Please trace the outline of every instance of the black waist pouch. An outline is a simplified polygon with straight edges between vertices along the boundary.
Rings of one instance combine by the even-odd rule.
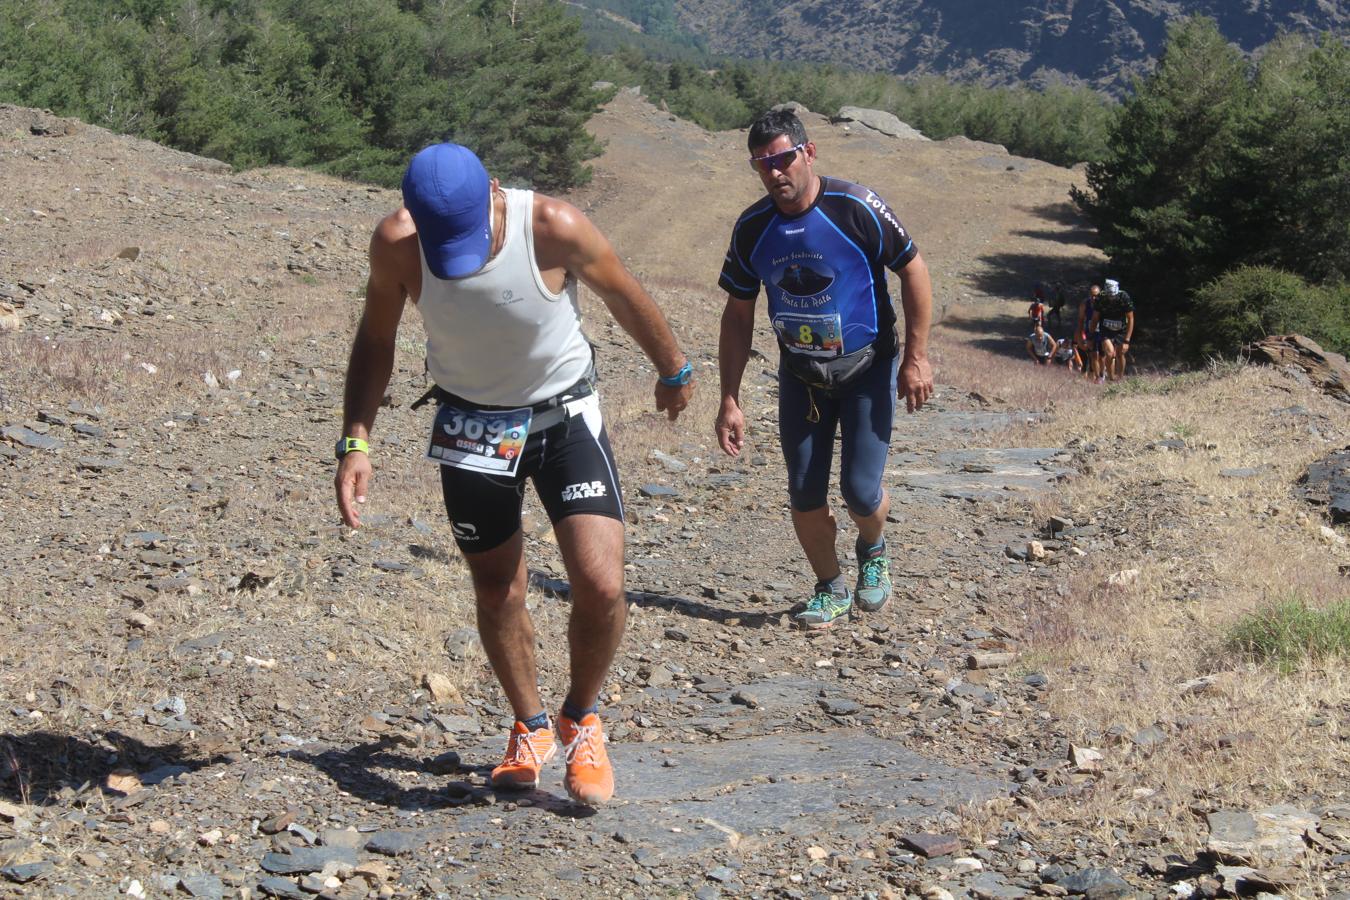
[[[862,376],[878,358],[890,360],[898,348],[898,336],[893,329],[889,335],[889,340],[880,339],[850,354],[824,359],[793,352],[780,347],[784,368],[797,379],[814,388],[829,393],[845,387]]]

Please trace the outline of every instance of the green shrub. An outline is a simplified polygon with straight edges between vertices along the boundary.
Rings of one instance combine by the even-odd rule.
[[[1316,341],[1326,349],[1341,353],[1350,352],[1350,288],[1345,285],[1314,286],[1293,274],[1265,267],[1243,267],[1222,275],[1200,288],[1193,296],[1191,312],[1182,319],[1183,338],[1188,349],[1197,357],[1234,356],[1246,344],[1273,334],[1299,333]]]
[[[1288,673],[1306,660],[1320,662],[1335,658],[1350,658],[1350,599],[1335,602],[1321,609],[1312,607],[1299,598],[1280,602],[1243,618],[1231,629],[1228,639],[1228,648],[1247,658],[1275,665],[1281,672]]]
[[[1109,129],[1107,157],[1087,166],[1087,189],[1073,188],[1071,194],[1096,227],[1112,272],[1130,287],[1145,309],[1182,314],[1198,288],[1240,265],[1263,265],[1294,273],[1315,284],[1332,284],[1350,279],[1350,108],[1350,45],[1330,34],[1316,42],[1289,34],[1275,41],[1253,62],[1227,41],[1213,19],[1200,17],[1173,24],[1154,73],[1139,82]]]

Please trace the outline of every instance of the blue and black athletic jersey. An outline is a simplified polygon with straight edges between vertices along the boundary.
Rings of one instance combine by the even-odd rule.
[[[747,209],[737,221],[718,284],[734,298],[755,300],[763,283],[769,300],[768,313],[781,345],[788,351],[823,357],[852,353],[882,338],[877,351],[895,353],[893,337],[896,314],[886,284],[884,268],[899,272],[917,255],[917,247],[889,207],[876,194],[863,186],[824,176],[818,196],[808,211],[791,217],[780,212],[769,195]]]

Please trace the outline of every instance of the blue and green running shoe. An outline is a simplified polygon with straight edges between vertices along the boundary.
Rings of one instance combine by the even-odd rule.
[[[865,560],[859,559],[859,571],[856,594],[859,608],[867,612],[876,612],[885,606],[893,592],[889,574],[889,564],[884,552]]]
[[[807,629],[821,629],[831,627],[838,619],[847,617],[852,606],[852,594],[845,589],[845,594],[841,596],[831,591],[827,585],[818,585],[815,594],[807,603],[805,609],[793,617],[798,626]]]

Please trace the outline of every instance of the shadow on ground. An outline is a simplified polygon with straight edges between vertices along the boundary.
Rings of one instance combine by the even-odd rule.
[[[389,739],[350,747],[332,747],[313,753],[301,749],[285,752],[287,758],[308,764],[327,775],[338,788],[368,802],[408,811],[444,810],[461,807],[467,811],[495,804],[499,793],[486,785],[495,760],[481,765],[465,764],[447,767],[447,781],[431,786],[404,787],[381,773],[379,769],[423,774],[435,768],[433,761],[396,752],[397,744]],[[585,818],[595,814],[593,809],[543,790],[514,791],[500,795],[517,802],[527,798],[531,806],[564,818]],[[472,781],[465,776],[476,776]]]
[[[1060,225],[1084,229],[1088,233],[1089,239],[1096,234],[1088,220],[1071,201],[1066,200],[1060,202],[1018,207],[1019,210],[1037,218]]]
[[[1027,361],[1025,345],[1027,335],[1030,331],[1029,319],[1018,318],[1026,313],[1020,301],[1009,301],[1008,313],[983,316],[972,316],[960,315],[944,319],[941,328],[972,335],[962,340],[963,344],[1011,359]]]
[[[14,802],[44,805],[59,796],[80,792],[92,786],[103,785],[111,773],[123,771],[136,772],[142,784],[149,786],[191,771],[230,760],[221,755],[196,757],[179,743],[154,747],[119,732],[106,732],[96,744],[81,737],[45,732],[0,735],[0,795]]]
[[[781,617],[791,611],[791,607],[776,610],[749,612],[718,607],[686,597],[642,591],[626,591],[626,602],[645,608],[659,608],[693,618],[725,624],[730,619],[736,619],[739,627],[760,628],[779,625]],[[529,572],[529,585],[549,595],[565,599],[571,590],[568,582],[539,571]]]
[[[1104,262],[1100,257],[1086,253],[1068,257],[1044,254],[995,253],[979,257],[983,269],[970,275],[973,286],[978,290],[993,297],[1007,297],[1030,302],[1032,288],[1038,281],[1049,282],[1060,281],[1066,283],[1101,281]]]

